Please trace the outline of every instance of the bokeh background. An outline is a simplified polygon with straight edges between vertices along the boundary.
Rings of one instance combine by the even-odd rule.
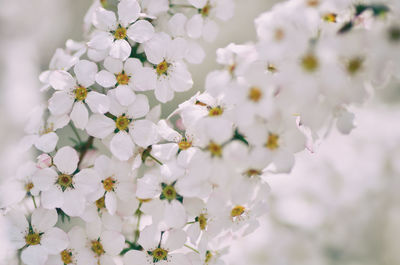
[[[256,233],[232,244],[231,254],[225,259],[229,265],[331,265],[396,265],[400,264],[399,242],[400,230],[400,109],[400,89],[397,84],[379,92],[363,106],[353,109],[357,116],[357,128],[347,137],[333,131],[313,154],[305,152],[298,155],[294,171],[288,175],[275,175],[268,177],[272,189],[269,214],[262,220],[262,225]],[[23,126],[29,113],[35,105],[45,100],[39,92],[40,85],[38,75],[45,70],[56,48],[63,47],[67,39],[81,40],[83,17],[92,0],[0,0],[0,185],[12,177],[18,164],[29,154],[18,153],[16,147],[23,134]],[[176,107],[179,102],[202,89],[207,72],[217,67],[215,60],[215,50],[232,42],[241,43],[256,40],[253,18],[267,10],[277,1],[273,0],[236,0],[237,6],[234,18],[221,26],[217,41],[211,44],[205,44],[207,55],[203,64],[191,66],[195,86],[190,92],[180,94],[163,112],[168,113]],[[7,246],[0,240],[0,265],[12,264],[6,259],[10,256]]]

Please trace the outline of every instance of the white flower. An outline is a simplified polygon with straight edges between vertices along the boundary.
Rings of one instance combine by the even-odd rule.
[[[191,75],[188,70],[186,65],[183,61],[187,48],[187,44],[185,40],[181,38],[176,38],[172,40],[170,36],[164,33],[157,33],[152,39],[145,43],[144,48],[148,61],[154,65],[154,70],[156,79],[155,96],[159,101],[164,103],[173,99],[174,95],[174,92],[181,92],[189,90],[193,86],[193,81]]]
[[[152,265],[157,264],[164,265],[168,264],[173,265],[189,264],[187,257],[180,253],[174,253],[174,251],[182,247],[186,240],[186,234],[181,230],[170,230],[164,233],[161,238],[161,232],[154,226],[146,226],[141,232],[138,243],[143,247],[143,251],[131,250],[124,255],[123,260],[125,265]]]
[[[125,161],[132,157],[134,153],[135,144],[141,147],[145,148],[157,142],[158,138],[157,129],[156,125],[150,121],[143,119],[138,119],[144,116],[149,112],[149,105],[147,97],[144,95],[137,95],[134,101],[129,106],[124,106],[118,103],[115,89],[108,92],[108,97],[111,103],[110,110],[111,118],[108,116],[97,114],[91,116],[86,129],[88,134],[101,139],[110,138],[109,147],[112,154],[120,160]]]
[[[127,40],[127,38],[138,43],[143,43],[150,39],[154,33],[154,29],[151,23],[146,20],[138,20],[141,10],[137,0],[121,0],[118,5],[118,22],[114,12],[105,9],[100,7],[96,10],[93,16],[93,24],[97,29],[93,34],[88,44],[89,47],[98,50],[109,50],[109,55],[117,59],[126,60],[131,53],[131,46]]]
[[[65,232],[58,228],[53,227],[59,218],[55,209],[51,210],[40,208],[33,210],[31,218],[29,222],[22,213],[13,213],[8,216],[10,224],[8,232],[11,234],[10,242],[18,249],[22,249],[21,258],[24,263],[28,265],[41,265],[45,264],[49,254],[55,254],[60,252],[68,245],[68,238]]]
[[[74,66],[74,72],[76,76],[76,80],[67,71],[56,71],[51,74],[50,79],[50,83],[53,88],[57,90],[49,100],[49,109],[52,114],[57,115],[63,115],[68,114],[71,119],[77,128],[84,129],[88,121],[89,115],[88,110],[85,104],[87,104],[94,113],[104,113],[108,111],[109,103],[106,96],[90,89],[90,86],[94,85],[97,71],[97,66],[95,63],[85,60],[81,60]]]
[[[131,90],[138,91],[154,90],[155,86],[155,79],[156,77],[154,71],[148,67],[143,67],[141,62],[135,58],[128,58],[124,64],[121,60],[110,57],[107,57],[104,62],[104,66],[106,70],[101,70],[96,76],[96,82],[106,88],[116,87],[116,91],[115,93],[118,100],[124,106],[130,105],[135,100],[136,94]]]
[[[58,150],[53,160],[54,167],[39,170],[35,175],[32,183],[42,191],[41,196],[42,207],[49,209],[60,208],[68,215],[73,216],[78,216],[82,214],[85,209],[85,205],[86,201],[85,196],[87,193],[95,191],[98,188],[99,178],[96,172],[92,169],[83,169],[78,172],[76,172],[79,160],[77,152],[72,147],[66,146]]]

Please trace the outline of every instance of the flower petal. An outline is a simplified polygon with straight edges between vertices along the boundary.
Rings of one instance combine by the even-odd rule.
[[[141,94],[137,94],[136,97],[135,101],[128,107],[128,113],[131,117],[135,119],[143,117],[149,112],[149,104],[148,99],[145,95]]]
[[[56,90],[66,90],[70,89],[74,87],[76,83],[74,78],[68,72],[61,70],[54,70],[56,71],[52,71],[49,77],[49,84]]]
[[[136,22],[131,26],[129,28],[127,31],[127,34],[130,39],[138,43],[142,43],[147,41],[151,39],[153,36],[155,31],[153,25],[149,22],[146,20],[140,20]]]
[[[114,256],[119,254],[123,249],[125,243],[125,239],[123,235],[121,233],[114,231],[105,231],[101,234],[100,238],[101,242],[103,245],[104,249],[108,255],[110,255]]]
[[[136,0],[121,0],[119,4],[118,5],[118,10],[119,22],[120,22],[122,26],[126,27],[131,23],[137,20],[139,17],[141,9],[139,5]]]
[[[50,132],[40,136],[35,142],[35,144],[34,144],[36,148],[46,153],[50,153],[50,152],[54,151],[55,148],[57,144],[59,138],[57,134],[54,132]]]
[[[96,81],[97,83],[105,88],[113,87],[117,82],[117,80],[115,75],[105,70],[101,70],[101,71],[97,73],[96,77]]]
[[[60,229],[56,227],[54,227],[46,231],[41,239],[41,244],[47,250],[49,254],[54,254],[52,255],[58,254],[67,247],[69,242],[68,237],[66,233]]]
[[[140,146],[144,148],[156,143],[158,139],[158,136],[157,127],[153,122],[146,120],[139,120],[135,121],[130,132],[135,143]]]
[[[129,106],[130,105],[135,101],[136,97],[136,95],[128,85],[119,85],[115,90],[115,94],[117,99],[121,105],[125,106]]]
[[[113,137],[110,143],[110,150],[115,157],[122,161],[126,161],[127,160],[133,155],[134,145],[132,141],[131,137],[128,133],[124,131],[120,131]]]
[[[110,53],[109,53],[111,57],[125,61],[129,56],[131,52],[131,47],[129,43],[125,40],[123,39],[119,40],[115,40],[111,46]]]
[[[36,230],[41,232],[45,232],[51,228],[57,223],[58,217],[57,211],[54,209],[51,210],[42,208],[38,208],[33,211],[32,215],[31,220],[32,227]]]
[[[90,61],[86,60],[80,60],[74,67],[74,72],[76,76],[78,83],[79,84],[85,87],[89,87],[95,83],[95,78],[97,73],[97,69],[98,69],[96,64]]]
[[[87,109],[85,105],[81,102],[76,102],[70,114],[70,117],[72,121],[73,121],[76,128],[81,129],[83,130],[86,126],[88,122],[88,118],[89,114]]]
[[[108,97],[105,95],[95,91],[90,91],[92,92],[89,92],[85,100],[89,107],[92,112],[102,114],[106,113],[109,109],[109,105],[110,105]]]
[[[65,91],[56,91],[49,100],[49,104],[48,108],[52,114],[57,116],[69,113],[71,110],[72,106],[74,102],[74,99],[72,95]]]
[[[79,157],[77,152],[76,151],[76,150],[69,146],[65,146],[58,150],[53,160],[53,162],[57,167],[59,171],[65,174],[72,174],[76,169],[79,161]]]
[[[111,119],[103,115],[97,114],[93,114],[90,118],[86,127],[86,130],[88,134],[97,138],[103,139],[109,135],[114,131],[116,127],[115,122]]]

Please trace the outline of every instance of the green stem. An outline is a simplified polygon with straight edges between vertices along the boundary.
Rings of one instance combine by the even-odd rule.
[[[192,222],[187,222],[186,225],[191,224],[193,224],[197,222],[198,221],[190,221]]]
[[[37,204],[36,203],[35,198],[32,194],[32,199],[35,209],[37,208]]]
[[[138,217],[136,227],[134,241],[133,245],[134,244],[136,244],[139,238],[140,234],[140,224],[142,213],[140,210],[141,206],[142,206],[142,202],[140,202],[138,208],[135,213],[136,213]]]
[[[186,244],[184,244],[184,246],[190,249],[199,254],[200,254],[200,252],[194,248]]]
[[[148,156],[149,157],[159,164],[162,165],[163,165],[163,163],[149,153]]]
[[[80,143],[82,143],[82,141],[79,134],[77,130],[71,121],[70,126],[71,127],[79,142]]]

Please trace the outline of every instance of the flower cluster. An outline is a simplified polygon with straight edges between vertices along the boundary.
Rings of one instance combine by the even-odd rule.
[[[21,147],[26,149],[33,145],[40,153],[36,163],[30,162],[19,169],[15,182],[5,187],[0,207],[16,208],[26,199],[32,199],[35,209],[29,211],[26,218],[14,209],[9,211],[10,240],[21,253],[21,260],[28,265],[79,264],[166,264],[223,264],[220,256],[227,252],[230,240],[253,232],[259,224],[257,219],[266,212],[269,187],[265,179],[268,174],[290,172],[294,163],[294,154],[305,149],[313,150],[313,145],[322,131],[335,121],[339,130],[347,134],[353,127],[353,115],[347,109],[350,105],[364,101],[369,87],[382,86],[396,78],[392,69],[399,69],[399,35],[398,7],[380,4],[352,5],[346,1],[323,1],[291,0],[276,6],[255,20],[259,40],[256,44],[232,45],[217,51],[217,61],[223,66],[206,77],[206,89],[184,102],[166,119],[160,119],[160,105],[150,106],[149,91],[153,90],[157,101],[164,103],[172,100],[175,92],[188,91],[194,85],[186,63],[201,63],[205,54],[197,40],[201,38],[211,41],[217,34],[216,19],[224,21],[233,15],[232,0],[192,0],[176,2],[164,0],[120,0],[116,7],[104,1],[95,1],[85,18],[87,42],[68,41],[65,49],[57,50],[50,64],[50,69],[40,76],[44,91],[51,93],[47,107],[39,107],[32,112]],[[65,138],[67,124],[71,127],[75,137]],[[57,215],[61,220],[57,229]],[[88,138],[81,139],[84,131]]]

